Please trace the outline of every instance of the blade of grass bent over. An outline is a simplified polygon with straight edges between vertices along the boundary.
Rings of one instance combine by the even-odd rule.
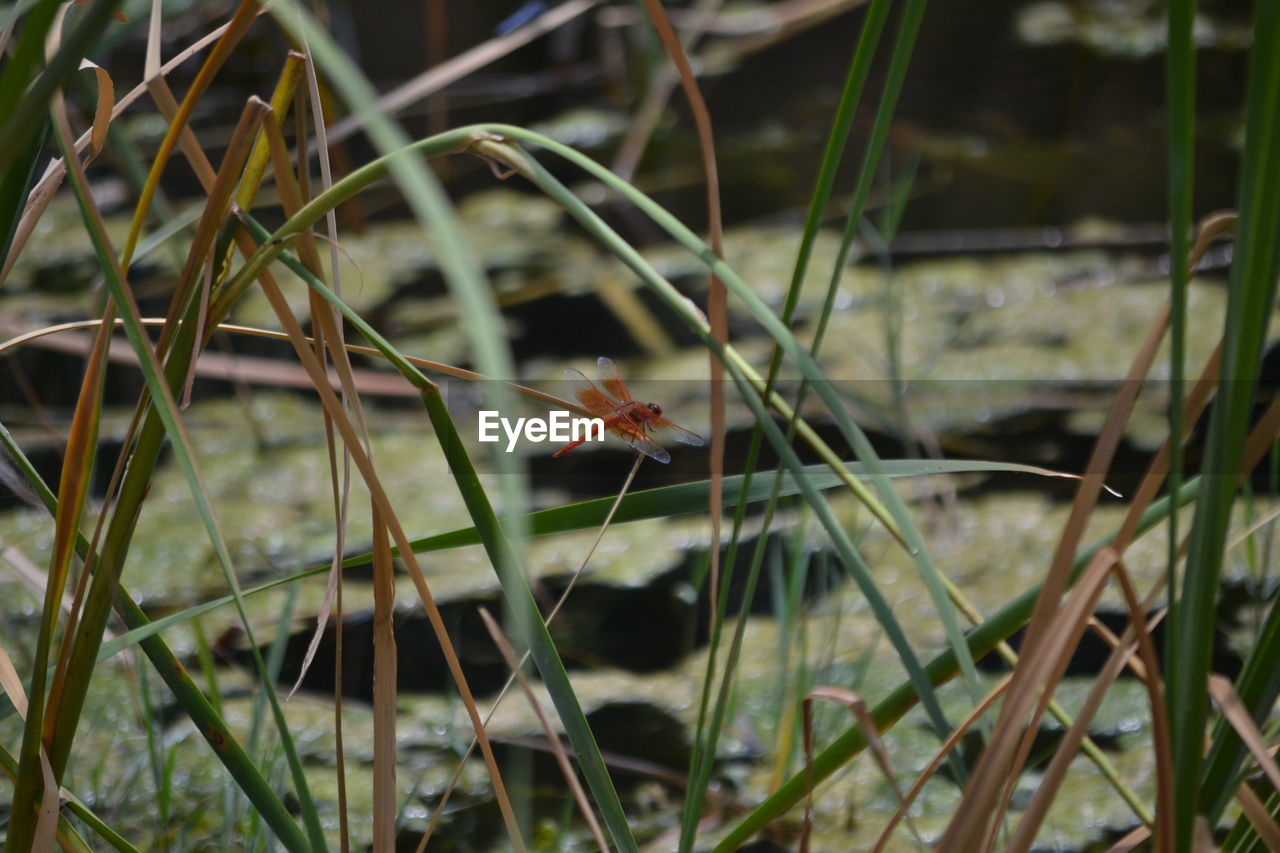
[[[718,345],[705,321],[671,285],[582,202],[544,169],[536,160],[506,146],[485,139],[476,145],[524,174],[576,218],[649,285],[702,340],[723,361],[787,467],[799,476],[800,460],[766,412],[759,391],[763,381],[731,347]],[[942,739],[950,728],[933,691],[889,606],[880,593],[866,565],[815,490],[802,481],[798,484],[840,553],[843,565],[850,571],[869,601],[917,688],[932,724]],[[634,189],[629,188],[628,197],[656,222],[691,246],[698,246],[698,256],[719,274],[733,293],[752,306],[752,312],[810,378],[814,380],[820,396],[824,397],[838,422],[859,433],[814,362],[786,329],[730,267],[719,260],[687,229]],[[573,161],[589,164],[593,175],[606,170],[542,136],[538,139]],[[883,507],[859,485],[858,497],[881,511],[876,517],[883,518]],[[862,460],[878,477],[874,456]],[[511,127],[514,134],[528,136],[529,132]],[[837,463],[838,472],[845,473],[843,463]],[[851,445],[858,440],[846,433]],[[776,408],[780,403],[774,398],[770,400]],[[890,522],[886,528],[896,531]]]

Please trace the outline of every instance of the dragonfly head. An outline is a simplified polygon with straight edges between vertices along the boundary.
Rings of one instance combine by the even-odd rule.
[[[663,409],[659,404],[651,402],[646,405],[646,408],[655,416],[661,416],[663,413]]]

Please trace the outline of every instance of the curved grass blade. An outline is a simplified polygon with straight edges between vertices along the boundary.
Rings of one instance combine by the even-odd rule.
[[[122,0],[96,0],[77,20],[76,25],[63,41],[54,56],[46,63],[44,53],[46,34],[61,3],[57,2],[39,2],[24,19],[22,31],[0,79],[0,174],[7,174],[29,142],[32,127],[40,127],[53,97],[79,68],[81,60],[89,53],[120,5]]]
[[[757,390],[760,377],[729,347],[721,347],[697,310],[606,224],[533,159],[502,145],[481,141],[482,148],[522,172],[580,222],[646,282],[725,364],[749,407],[785,464],[798,477],[802,467],[794,451],[768,414]],[[856,448],[870,443],[851,420],[818,366],[780,321],[728,266],[713,255],[687,228],[631,187],[628,197],[655,221],[693,249],[701,260],[720,276],[735,295],[752,305],[752,314],[788,352],[827,403],[850,444]],[[847,568],[865,595],[917,689],[932,724],[941,739],[951,730],[936,695],[891,608],[876,586],[871,573],[817,491],[800,479],[800,492],[818,516]],[[588,159],[543,137],[538,137],[573,161],[589,163],[592,175],[607,171]],[[859,498],[883,520],[884,508],[851,477]],[[878,467],[878,459],[872,453],[862,459],[872,473],[871,479],[891,491]],[[529,132],[514,127],[517,135],[530,136]],[[885,526],[896,532],[891,522]]]

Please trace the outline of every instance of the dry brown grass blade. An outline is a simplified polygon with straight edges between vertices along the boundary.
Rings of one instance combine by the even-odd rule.
[[[1216,853],[1217,848],[1213,840],[1213,834],[1204,815],[1197,815],[1194,823],[1192,847],[1193,853]]]
[[[0,562],[6,563],[18,577],[20,581],[27,585],[32,593],[37,596],[44,596],[48,581],[47,575],[20,550],[0,539]],[[61,607],[64,612],[70,614],[73,610],[73,598],[64,592],[61,601]]]
[[[375,718],[384,728],[375,738],[375,849],[391,851],[395,848],[397,791],[395,784],[396,747],[395,732],[395,642],[392,621],[395,591],[390,549],[381,510],[374,508],[375,526],[382,537],[386,560],[384,581],[375,588],[375,613],[383,612],[385,620],[374,625],[381,635],[375,637]],[[309,310],[316,336],[309,342],[314,359],[323,366],[327,354],[341,386],[345,427],[360,436],[364,453],[371,456],[371,447],[364,415],[336,310],[313,291],[309,291]],[[344,552],[345,532],[350,486],[350,455],[346,443],[340,449],[335,440],[334,414],[325,408],[325,431],[331,475],[337,541],[321,608],[294,690],[300,684],[311,664],[341,584],[340,555]],[[264,119],[263,139],[286,216],[293,216],[308,200],[307,169],[294,173],[279,121],[288,100],[283,86],[277,89],[276,109]],[[313,235],[305,232],[297,242],[299,256],[306,269],[322,281],[328,280]],[[349,830],[346,825],[344,765],[339,756],[338,777],[342,846],[349,847]],[[298,138],[305,140],[305,97],[296,99],[295,119]],[[494,787],[510,829],[514,822],[498,777]],[[341,692],[336,690],[335,733],[341,730]],[[337,246],[336,222],[329,212],[330,246]],[[335,630],[339,644],[342,627],[340,612]],[[290,77],[286,92],[291,95],[297,79]],[[337,272],[336,255],[331,255],[333,273]],[[310,70],[310,62],[296,70]],[[300,161],[307,162],[304,147]]]
[[[1232,210],[1226,210],[1210,213],[1203,217],[1197,224],[1196,231],[1188,260],[1189,268],[1193,270],[1197,267],[1212,242],[1226,234],[1234,232],[1238,219],[1238,214]]]
[[[1263,802],[1253,790],[1247,782],[1242,782],[1234,795],[1250,824],[1270,851],[1280,851],[1280,828]]]
[[[604,834],[587,796],[570,761],[561,739],[549,723],[546,714],[532,689],[524,672],[524,659],[519,659],[498,625],[486,608],[480,607],[479,614],[490,636],[519,685],[545,734],[547,744],[555,759],[564,779],[600,850],[605,851],[609,849]]]
[[[1151,831],[1150,827],[1143,825],[1134,829],[1113,844],[1105,853],[1130,853],[1141,848],[1151,837]]]
[[[1258,420],[1246,440],[1243,455],[1246,463],[1241,470],[1247,472],[1261,462],[1280,433],[1280,396],[1271,402]]]
[[[282,365],[267,359],[202,352],[201,361],[209,366],[202,376],[241,381],[249,384],[278,385],[282,387],[311,387],[310,373],[295,365]],[[30,344],[65,352],[86,352],[91,344],[91,338],[74,335],[77,330],[98,328],[102,320],[74,321],[27,331],[0,316],[0,333],[15,335],[0,343],[0,354]],[[396,397],[419,396],[417,391],[406,391],[411,385],[399,373],[356,369],[351,372],[361,393]],[[448,364],[406,355],[404,360],[422,369],[470,381],[491,381],[484,375]],[[508,387],[527,398],[582,414],[588,414],[581,407],[548,393],[514,383],[505,383]],[[288,333],[220,322],[215,328],[219,331],[285,341],[290,341]],[[382,354],[376,348],[347,343],[346,352],[380,358]],[[109,355],[110,361],[136,365],[136,357],[114,348]],[[334,369],[328,371],[330,388],[341,389],[341,381]],[[144,318],[140,321],[146,326],[161,327],[167,322],[162,318]],[[310,345],[315,340],[307,335],[304,340]]]
[[[43,744],[40,744],[39,750],[43,789],[39,808],[40,812],[32,845],[32,853],[47,853],[53,846],[57,829],[60,794],[60,790]],[[22,680],[4,646],[0,644],[0,687],[8,696],[19,716],[25,721],[28,709],[28,703]]]
[[[1133,540],[1143,515],[1158,493],[1168,475],[1171,441],[1167,438],[1149,465],[1141,483],[1130,502],[1129,509],[1113,544],[1122,553]],[[1202,416],[1217,386],[1217,377],[1222,348],[1218,345],[1210,356],[1190,392],[1186,396],[1183,409],[1184,432],[1189,432]]]
[[[1148,374],[1157,346],[1168,326],[1169,308],[1166,304],[1150,328],[1147,338],[1131,368],[1124,387],[1113,406],[1086,470],[1087,476],[1094,477],[1108,467],[1117,441],[1134,403],[1141,378]],[[1062,564],[1069,561],[1097,498],[1097,487],[1086,479],[1081,484],[1068,522],[1055,554],[1050,574],[1029,626],[1022,659],[1026,660],[1034,629],[1041,624],[1046,613],[1056,609],[1065,579]],[[1131,540],[1138,521],[1157,493],[1168,469],[1168,442],[1152,462],[1138,492],[1131,503],[1126,521],[1112,545],[1121,554]],[[965,849],[964,843],[976,843],[977,825],[988,819],[992,812],[970,802],[971,810],[961,810],[962,817],[949,827],[940,849]],[[1218,355],[1215,351],[1185,405],[1187,430],[1200,417],[1214,387]],[[1189,262],[1194,267],[1213,240],[1234,226],[1234,214],[1209,215],[1200,222]],[[1031,699],[1030,692],[1018,684],[1015,703],[1013,696],[1003,705],[997,731],[1004,725],[1010,727],[1014,738]],[[978,782],[983,794],[977,801],[992,797],[1000,784],[1000,771],[987,771]],[[1002,739],[1000,761],[1009,762],[1013,749],[1009,742]],[[958,847],[948,848],[946,844],[955,843],[953,831],[968,835]],[[992,760],[991,744],[978,765]],[[1040,719],[1038,711],[1030,723],[1035,727]],[[972,779],[965,798],[975,787]],[[1005,722],[1007,712],[1013,716],[1012,722]],[[1015,668],[1015,676],[1028,668]],[[1046,692],[1040,707],[1049,698]],[[983,833],[989,841],[994,836]]]
[[[233,195],[253,146],[253,141],[271,107],[256,96],[251,96],[245,105],[227,147],[221,166],[214,177],[179,280],[179,290],[171,301],[170,316],[173,320],[186,304],[191,288],[202,287],[200,317],[207,317],[210,294],[207,287],[210,281],[213,250],[220,230],[229,214]],[[205,339],[203,335],[194,335],[192,341],[191,365],[184,386],[189,386],[194,379],[194,366]],[[160,352],[167,352],[169,342],[177,330],[177,322],[165,325],[160,338]]]
[[[1209,675],[1209,692],[1222,711],[1224,716],[1249,750],[1261,769],[1276,791],[1280,793],[1280,770],[1271,751],[1252,717],[1237,695],[1229,679],[1217,673]]]
[[[306,56],[291,50],[287,55],[270,100],[272,115],[279,121],[283,121],[291,105],[295,102],[298,86],[306,67]],[[264,178],[266,170],[270,163],[270,144],[265,134],[260,134],[255,141],[254,147],[246,165],[236,197],[236,204],[243,210],[251,209]]]
[[[1016,684],[1019,668],[1038,672],[1040,692],[1031,706],[1023,712],[1027,722],[1019,728],[996,728],[987,749],[989,753],[997,741],[1013,745],[1007,776],[998,781],[996,797],[985,804],[990,810],[982,844],[974,849],[993,849],[995,838],[1019,777],[1030,756],[1043,714],[1091,618],[1093,610],[1104,589],[1112,568],[1120,556],[1113,549],[1105,547],[1095,556],[1045,628],[1041,644],[1029,653],[1023,650],[1018,668],[1013,673],[1012,682]],[[1077,714],[1076,725],[1081,720]]]
[[[802,702],[802,721],[806,767],[811,769],[813,761],[812,707],[814,702],[821,700],[839,703],[849,709],[864,732],[876,762],[900,803],[900,812],[905,814],[907,805],[897,781],[889,754],[865,702],[857,692],[843,688],[831,686],[820,686],[810,690]],[[812,818],[813,785],[811,783],[805,799],[805,810],[802,829],[798,848],[801,853],[808,853]],[[907,817],[908,826],[919,842],[920,837],[909,817]]]
[[[309,308],[316,334],[311,344],[317,358],[323,362],[327,351],[340,385],[345,409],[352,414],[367,453],[370,446],[367,429],[352,366],[342,342],[341,324],[335,316],[335,309],[312,291],[309,295]],[[344,450],[342,457],[343,474],[339,478],[337,448],[333,440],[332,427],[326,414],[326,439],[330,456],[331,476],[335,491],[334,499],[338,530],[338,541],[325,597],[316,621],[316,626],[294,688],[303,680],[318,647],[340,579],[338,565],[344,539],[345,509],[349,487],[349,462]],[[289,154],[277,120],[273,114],[264,121],[264,134],[277,184],[286,215],[293,216],[305,204],[305,194],[289,164]],[[306,233],[298,242],[299,256],[305,267],[322,281],[326,278],[313,235]]]
[[[982,716],[1005,692],[1010,682],[1010,676],[1002,679],[965,718],[958,723],[936,753],[934,757],[918,775],[916,780],[902,799],[899,807],[883,830],[872,853],[881,853],[889,841],[895,828],[907,814],[908,810],[929,779],[931,779],[963,737]]]
[[[1006,849],[1020,853],[1030,849],[1038,831],[1105,695],[1130,658],[1134,636],[1146,676],[1143,680],[1148,691],[1153,723],[1153,742],[1156,753],[1157,770],[1156,851],[1168,851],[1172,844],[1172,760],[1169,748],[1168,724],[1159,676],[1159,662],[1150,633],[1154,624],[1147,621],[1144,605],[1139,602],[1122,562],[1116,561],[1112,572],[1123,592],[1129,610],[1130,628],[1095,678],[1092,686],[1072,725],[1064,735],[1050,763],[1042,775],[1040,784]]]
[[[94,71],[97,90],[97,100],[93,122],[89,131],[90,143],[86,163],[96,158],[104,146],[112,115],[115,93],[114,84],[110,75],[105,69],[86,59],[82,59],[80,68]]]
[[[723,225],[712,121],[690,63],[660,0],[644,0],[646,12],[678,74],[695,123],[706,184],[706,203],[711,249],[715,257],[723,259]],[[710,372],[710,389],[711,439],[708,451],[710,486],[708,501],[711,532],[709,579],[709,608],[711,624],[716,625],[720,617],[717,607],[720,566],[720,549],[725,440],[725,367],[714,353],[708,353]],[[710,278],[707,311],[712,337],[722,347],[728,343],[727,291],[722,281],[714,274]]]
[[[59,487],[59,501],[55,524],[54,546],[47,578],[47,602],[62,597],[83,513],[96,450],[107,354],[109,350],[115,305],[109,300],[104,313],[104,324],[100,326],[90,353],[69,432]],[[54,677],[50,688],[48,708],[44,720],[44,741],[50,742],[69,662],[74,631],[70,629],[77,623],[80,605],[89,574],[87,570],[81,573],[68,622],[57,657]]]
[[[203,378],[218,379],[250,385],[289,388],[311,388],[311,382],[305,371],[296,365],[276,359],[206,351],[202,352],[195,368],[196,375]],[[9,322],[0,317],[0,335],[17,333],[14,338],[0,343],[0,352],[26,344],[51,351],[84,354],[92,347],[93,336],[77,333],[77,329],[90,329],[101,325],[101,320],[77,321],[22,333]],[[411,384],[398,373],[368,369],[354,368],[352,372],[353,381],[361,394],[397,398],[416,398],[418,394]],[[278,339],[288,339],[282,333],[226,324],[221,324],[219,330]],[[114,346],[108,354],[109,363],[137,365],[137,355],[130,349]],[[342,383],[335,369],[330,368],[328,374],[331,387],[340,388]],[[348,351],[374,355],[378,352],[372,348],[348,346]],[[160,327],[166,322],[163,318],[143,318],[146,325]]]
[[[611,170],[627,181],[632,181],[644,152],[675,86],[679,81],[678,71],[664,66],[650,76],[649,87],[633,115],[626,135],[618,146]],[[716,16],[717,10],[724,5],[724,0],[701,0],[687,11],[688,20],[682,23],[682,45],[687,48],[692,46],[704,35]],[[673,10],[667,14],[673,18],[676,11],[684,12],[686,10]]]
[[[1263,515],[1229,541],[1225,550],[1229,552],[1239,547],[1261,531],[1280,519],[1280,507]]]
[[[953,602],[974,627],[983,623],[984,618],[952,583],[944,578],[948,592]],[[1109,779],[1118,775],[1114,767],[1104,756],[1101,749],[1086,736],[1082,743],[1082,749],[1103,775]],[[1117,788],[1117,792],[1144,823],[1150,823],[1155,819],[1133,792],[1122,788]],[[1018,665],[1019,657],[1006,641],[1002,641],[996,644],[996,651],[1012,669]],[[1048,704],[1048,710],[1063,726],[1069,727],[1074,720],[1059,703],[1051,700]],[[1095,619],[1091,619],[1089,625],[1094,631],[1112,639],[1111,646],[1115,647],[1120,642]],[[1130,657],[1131,664],[1136,662]]]
[[[1121,647],[1125,642],[1094,616],[1090,618],[1089,629],[1096,635],[1113,651]],[[1137,679],[1144,681],[1148,678],[1148,668],[1141,658],[1133,655],[1127,655],[1125,664]],[[1153,629],[1167,616],[1167,609],[1162,609],[1148,619],[1148,629]],[[1125,625],[1127,629],[1134,625],[1131,621]],[[1164,586],[1160,583],[1159,588]]]
[[[1130,507],[1127,518],[1115,540],[1114,547],[1123,550],[1131,540],[1138,520],[1157,492],[1167,471],[1169,442],[1166,442],[1152,462]],[[1250,470],[1268,450],[1280,425],[1280,401],[1275,401],[1260,420],[1247,440],[1244,470]],[[1184,422],[1189,430],[1203,413],[1216,382],[1219,348],[1210,358],[1186,402]],[[1231,227],[1234,221],[1233,215],[1216,215],[1207,218],[1201,225],[1191,261],[1193,265],[1215,237]],[[1168,789],[1171,782],[1167,761],[1161,761],[1162,751],[1167,753],[1167,738],[1160,738],[1157,733],[1157,798],[1167,804]],[[1153,729],[1164,730],[1167,724],[1162,701],[1154,701]],[[1151,606],[1163,585],[1162,579],[1150,592],[1140,610],[1145,611]],[[1140,672],[1156,662],[1153,649],[1143,654],[1150,663],[1134,669]],[[1168,820],[1171,815],[1167,806],[1157,809],[1160,819]],[[1147,689],[1159,691],[1159,683],[1149,683]],[[1134,598],[1131,590],[1126,590],[1129,600]]]
[[[997,802],[1005,801],[999,791],[1009,789],[1008,779],[1015,778],[1021,765],[1015,756],[1030,749],[1023,736],[1027,726],[1038,726],[1041,712],[1051,693],[1045,690],[1048,670],[1028,660],[1041,661],[1040,650],[1052,625],[1070,578],[1072,561],[1103,486],[1103,473],[1108,470],[1137,399],[1143,377],[1147,376],[1170,319],[1167,304],[1152,324],[1109,413],[1091,455],[1051,563],[1050,569],[1028,626],[1022,652],[1023,665],[1015,669],[1012,684],[989,743],[967,785],[964,800],[938,846],[940,850],[967,852],[986,848],[997,822]],[[1028,719],[1027,714],[1034,706],[1040,709]]]
[[[373,588],[374,596],[373,635],[374,653],[373,676],[374,766],[373,783],[373,853],[391,853],[395,850],[396,816],[399,794],[396,782],[396,729],[397,661],[394,622],[395,587],[393,558],[386,528],[375,507],[373,511]]]
[[[229,26],[198,71],[182,102],[169,118],[169,127],[155,154],[147,180],[142,189],[122,251],[122,267],[127,268],[132,257],[152,200],[159,187],[159,178],[168,162],[174,148],[181,140],[194,168],[199,160],[189,146],[200,149],[188,127],[188,119],[218,71],[230,57],[235,46],[246,33],[258,14],[257,5],[253,0],[242,0]],[[158,74],[158,38],[152,38],[148,51],[155,55],[147,61],[147,78],[150,82],[152,94],[162,111],[167,110],[162,98],[170,93],[163,77]],[[153,15],[153,22],[159,20],[158,8]]]
[[[33,705],[30,718],[26,718],[22,751],[23,766],[36,755],[41,768],[40,797],[36,827],[30,839],[33,849],[42,852],[52,849],[57,827],[59,783],[48,756],[77,613],[74,603],[55,662],[54,678],[46,690],[47,665],[54,645],[57,619],[70,572],[93,469],[101,410],[103,385],[115,308],[109,300],[104,312],[105,324],[100,327],[86,364],[62,462],[54,533],[32,681]],[[55,131],[69,141],[70,131],[65,101],[61,93],[56,93],[50,105]],[[51,54],[57,49],[57,36],[61,31],[65,5],[56,16],[48,49]],[[33,800],[18,796],[25,786],[16,784],[14,802],[23,802],[22,809],[29,807]]]
[[[342,656],[344,624],[341,560],[346,551],[346,538],[352,476],[350,457],[343,448],[339,472],[339,449],[332,424],[326,416],[324,425],[330,470],[335,521],[335,539],[334,550],[318,625],[328,618],[331,607],[335,608],[334,714],[335,766],[339,820],[339,840],[342,853],[349,853],[351,847],[345,757],[343,750],[343,681]],[[294,114],[295,138],[300,140],[300,164],[310,163],[306,151],[308,105],[315,107],[310,112],[317,138],[322,190],[328,190],[333,183],[318,80],[309,50],[304,55],[290,54],[291,64],[298,58],[307,83],[303,95],[297,99]],[[338,237],[336,212],[329,209],[325,217],[330,253],[330,283],[335,293],[341,295],[342,291],[338,253]],[[344,327],[334,308],[321,301],[318,295],[313,292],[309,293],[313,316],[325,312],[332,316],[338,342],[345,345]],[[344,345],[337,359],[339,376],[345,387],[358,386]],[[310,201],[309,167],[300,170],[302,199]],[[355,399],[355,411],[360,423],[361,433],[368,436],[358,395]]]

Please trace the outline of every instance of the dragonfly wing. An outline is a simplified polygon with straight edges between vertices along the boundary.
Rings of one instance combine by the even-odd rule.
[[[649,423],[650,430],[657,434],[664,440],[671,440],[678,441],[687,445],[698,447],[704,446],[705,442],[703,437],[676,424],[664,418],[656,418]]]
[[[642,430],[636,430],[629,428],[618,428],[614,432],[635,450],[661,463],[665,464],[670,462],[670,456],[664,448],[655,442]]]
[[[619,370],[616,364],[612,359],[603,356],[598,359],[597,365],[600,381],[605,390],[620,401],[627,402],[633,399],[621,378]]]
[[[566,377],[573,395],[592,416],[603,417],[611,413],[619,404],[616,400],[611,399],[580,371],[573,369],[565,369]]]
[[[612,432],[637,451],[664,464],[670,462],[670,457],[667,451],[650,437],[648,433],[647,420],[637,416],[634,411],[624,408],[616,412],[618,419],[616,424],[612,428]]]

